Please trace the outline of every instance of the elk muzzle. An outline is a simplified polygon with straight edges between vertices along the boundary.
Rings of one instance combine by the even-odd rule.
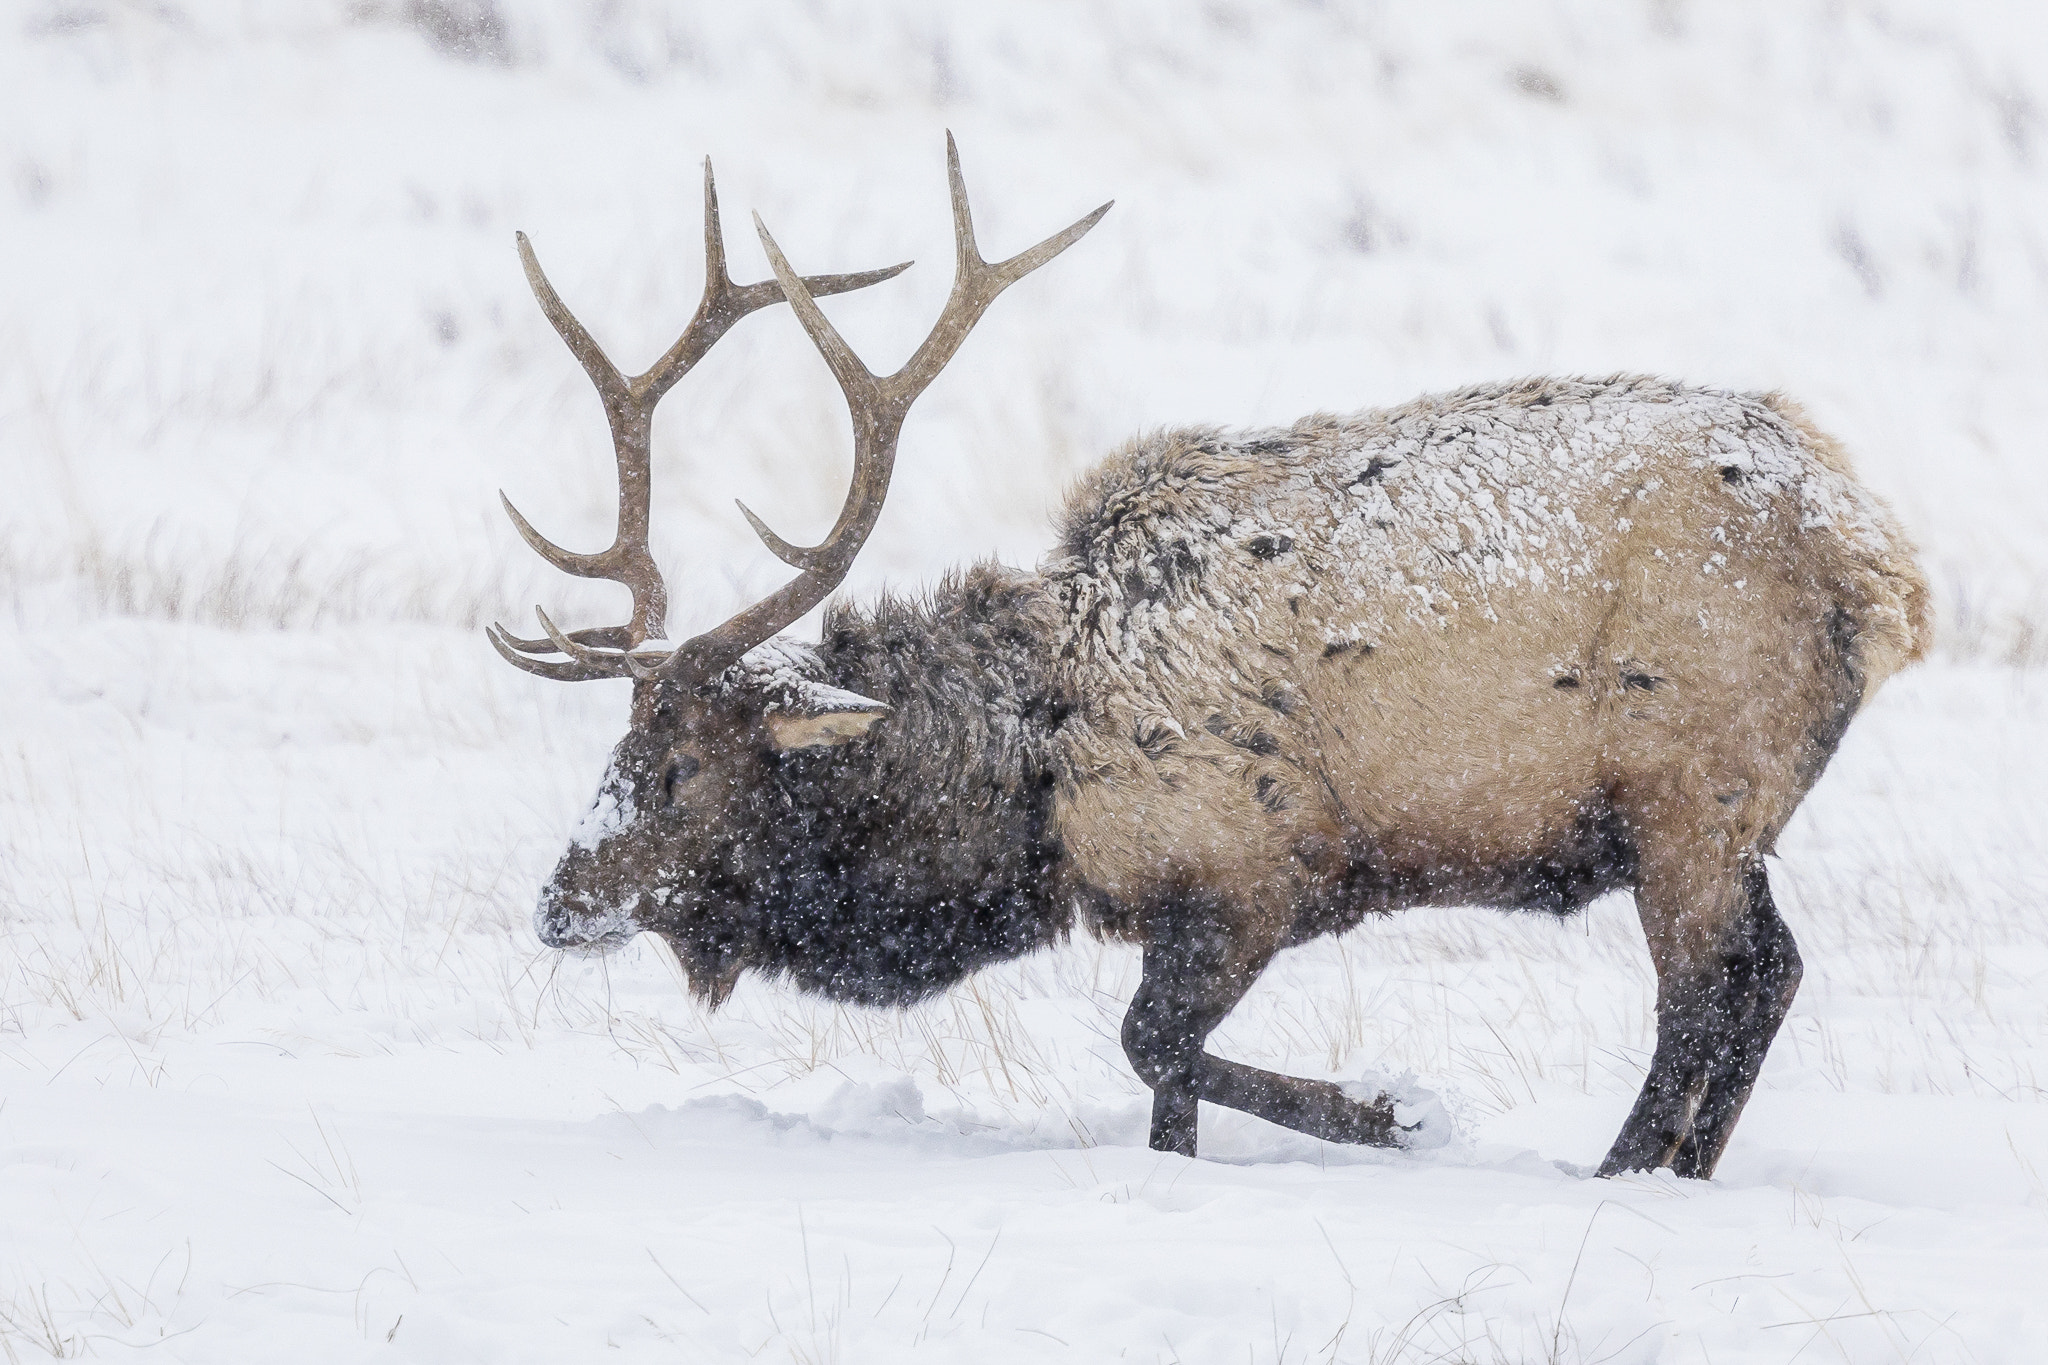
[[[566,884],[567,859],[542,893],[535,908],[534,923],[537,936],[546,947],[584,956],[600,956],[615,951],[631,940],[642,928],[633,912],[640,898],[634,894],[626,905],[604,904]]]

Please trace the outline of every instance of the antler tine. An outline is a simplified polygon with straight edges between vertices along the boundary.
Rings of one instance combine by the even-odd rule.
[[[783,300],[786,294],[779,281],[772,279],[743,286],[733,283],[728,272],[712,162],[704,160],[704,198],[705,286],[698,309],[677,342],[646,373],[629,382],[634,390],[656,400],[688,372],[729,328],[750,313]],[[833,295],[863,288],[896,276],[913,264],[907,261],[884,269],[804,278],[803,283],[814,295]]]
[[[543,270],[525,233],[519,230],[514,236],[528,282],[545,315],[589,376],[601,395],[608,399],[625,396],[626,380],[595,340],[562,301]]]
[[[884,383],[896,392],[889,395],[906,409],[951,359],[984,312],[1003,290],[1055,258],[1087,233],[1114,206],[1111,200],[1057,233],[1006,260],[992,264],[981,258],[975,238],[969,201],[953,134],[947,131],[948,179],[955,228],[956,272],[954,288],[939,322],[907,363]]]
[[[842,388],[854,426],[855,466],[847,498],[831,531],[816,547],[798,547],[782,539],[742,503],[739,509],[770,551],[802,573],[769,597],[678,648],[663,669],[669,675],[703,682],[822,601],[842,581],[877,520],[889,486],[901,426],[912,404],[950,360],[987,308],[1006,287],[1053,259],[1088,232],[1114,204],[1109,202],[1031,249],[992,265],[979,256],[955,139],[947,132],[948,173],[954,220],[956,267],[953,289],[937,323],[903,367],[885,379],[871,372],[818,307],[808,281],[796,275],[757,212],[754,222],[782,291]]]
[[[555,649],[575,661],[596,668],[621,669],[635,678],[653,676],[653,666],[666,662],[672,650],[644,656],[633,653],[629,647],[602,650],[590,647],[558,629],[542,608],[536,606],[535,613],[548,640]]]
[[[608,665],[599,667],[570,660],[552,660],[535,657],[528,651],[532,649],[553,649],[548,643],[522,641],[512,636],[501,625],[494,624],[486,628],[486,635],[495,650],[508,662],[526,672],[556,681],[584,681],[621,676],[621,671]]]
[[[644,397],[627,381],[551,286],[524,232],[517,239],[528,280],[546,316],[584,368],[599,393],[613,441],[619,488],[619,507],[613,544],[604,551],[586,555],[563,549],[544,538],[501,492],[501,501],[520,536],[552,566],[576,576],[607,579],[626,585],[632,597],[631,617],[624,627],[602,628],[604,641],[630,647],[665,634],[666,587],[647,544],[650,480],[649,440],[654,399]],[[505,640],[532,651],[547,650],[543,642],[521,640],[500,629]]]
[[[490,639],[499,652],[529,671],[566,680],[619,676],[646,676],[650,665],[668,657],[631,654],[645,639],[665,637],[666,586],[648,546],[651,473],[650,446],[652,412],[660,400],[734,324],[752,312],[784,299],[784,285],[775,279],[737,287],[727,269],[712,165],[704,162],[705,284],[699,307],[677,342],[644,374],[627,379],[561,299],[541,267],[524,232],[516,238],[526,276],[542,310],[598,390],[612,436],[619,487],[619,511],[612,545],[592,555],[567,550],[544,538],[501,492],[501,501],[520,536],[551,565],[570,574],[619,582],[631,592],[631,617],[626,624],[560,633],[542,616],[546,639],[525,640],[496,625]],[[814,294],[839,294],[888,279],[909,267],[907,262],[886,269],[806,278],[797,286]],[[534,657],[560,653],[567,661]]]

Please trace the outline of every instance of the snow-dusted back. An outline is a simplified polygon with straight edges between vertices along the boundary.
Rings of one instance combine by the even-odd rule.
[[[1070,500],[1065,544],[1047,563],[1075,637],[1064,649],[1131,678],[1132,697],[1168,695],[1242,634],[1288,655],[1306,620],[1327,651],[1379,647],[1394,630],[1421,625],[1447,631],[1498,618],[1496,607],[1519,592],[1601,597],[1638,539],[1636,521],[1656,516],[1659,539],[1641,548],[1661,564],[1698,575],[1670,583],[1708,612],[1752,586],[1726,569],[1730,550],[1813,534],[1832,539],[1842,560],[1910,573],[1909,549],[1895,518],[1854,479],[1833,445],[1781,399],[1620,375],[1606,380],[1551,379],[1480,385],[1354,416],[1315,415],[1285,428],[1243,431],[1172,429],[1133,441],[1082,482]],[[1912,653],[1919,623],[1881,589],[1871,596],[1878,630],[1893,637],[1880,677]]]

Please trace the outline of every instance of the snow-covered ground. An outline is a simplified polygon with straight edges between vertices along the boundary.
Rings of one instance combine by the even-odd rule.
[[[2014,1362],[2048,1359],[2048,772],[2048,453],[2034,411],[2048,393],[2048,14],[2033,4],[918,5],[71,2],[0,14],[0,672],[0,1359],[420,1360]],[[579,622],[617,605],[541,567],[502,521],[496,488],[567,544],[601,540],[611,499],[598,405],[524,291],[510,235],[525,228],[570,303],[627,366],[659,353],[695,304],[697,157],[715,156],[739,275],[763,272],[744,212],[758,206],[803,269],[921,260],[904,279],[828,306],[880,367],[921,335],[948,284],[941,129],[957,130],[990,252],[1011,250],[1113,195],[1119,206],[1087,242],[1002,301],[910,422],[894,495],[853,583],[916,582],[967,556],[1035,560],[1061,484],[1126,433],[1158,421],[1275,421],[1518,372],[1638,369],[1796,393],[1841,436],[1923,542],[1942,597],[1942,657],[1885,688],[1786,837],[1774,873],[1808,979],[1716,1181],[1590,1180],[1648,1059],[1652,979],[1625,899],[1571,922],[1419,911],[1288,955],[1224,1029],[1224,1051],[1302,1075],[1403,1078],[1442,1095],[1459,1136],[1429,1153],[1358,1152],[1207,1110],[1199,1163],[1145,1150],[1146,1099],[1115,1042],[1135,958],[1089,941],[994,971],[905,1014],[843,1010],[753,982],[706,1017],[651,942],[596,964],[539,951],[527,910],[624,717],[619,684],[545,685],[498,664],[475,627],[543,600]],[[836,509],[847,459],[839,399],[791,318],[750,320],[667,402],[657,432],[656,527],[685,629],[776,581],[730,498],[802,539]]]

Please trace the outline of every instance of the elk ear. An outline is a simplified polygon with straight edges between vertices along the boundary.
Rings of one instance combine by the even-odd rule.
[[[766,720],[776,748],[786,750],[841,744],[864,736],[872,725],[890,713],[888,705],[856,693],[814,683],[804,689],[793,708],[769,712]]]
[[[776,748],[784,750],[818,747],[845,743],[863,736],[872,725],[887,714],[885,710],[835,712],[811,716],[772,712],[768,718],[769,729]]]

